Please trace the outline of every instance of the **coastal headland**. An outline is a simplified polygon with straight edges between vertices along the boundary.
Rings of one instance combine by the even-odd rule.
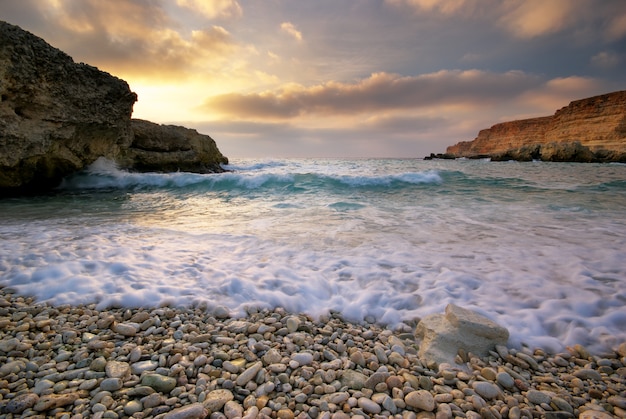
[[[152,171],[167,172],[181,170],[200,173],[221,172],[228,159],[222,155],[212,138],[185,127],[160,125],[146,121],[131,119],[133,107],[138,97],[124,81],[87,64],[75,63],[71,57],[51,46],[42,39],[16,26],[0,21],[0,196],[40,193],[56,187],[64,177],[83,169],[101,157],[114,161],[122,168],[133,171]]]
[[[463,141],[448,147],[445,154],[430,156],[444,158],[489,158],[494,161],[503,161],[510,160],[527,161],[536,160],[562,162],[626,162],[626,91],[618,91],[574,101],[557,111],[555,115],[500,123],[479,132],[477,137],[471,141]]]

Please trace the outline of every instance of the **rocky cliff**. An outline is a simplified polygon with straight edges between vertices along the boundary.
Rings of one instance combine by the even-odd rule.
[[[460,142],[447,148],[446,155],[454,157],[467,157],[472,158],[489,157],[493,160],[526,160],[597,162],[615,161],[626,162],[626,91],[619,91],[571,102],[568,106],[561,109],[551,116],[514,121],[497,124],[488,129],[481,130],[474,141]]]
[[[219,164],[228,160],[220,153],[212,139],[182,127],[163,126],[142,121],[131,122],[132,109],[137,97],[125,81],[85,64],[77,64],[66,54],[19,27],[0,21],[0,196],[19,193],[36,193],[48,190],[58,184],[63,177],[82,169],[100,157],[106,157],[131,170],[146,171],[184,170],[204,173],[224,171]]]

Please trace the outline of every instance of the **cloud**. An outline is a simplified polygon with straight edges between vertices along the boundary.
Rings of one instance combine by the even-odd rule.
[[[179,6],[187,8],[204,16],[209,19],[224,18],[234,18],[239,17],[244,13],[237,0],[176,0],[176,2]]]
[[[626,36],[626,9],[622,9],[621,13],[617,13],[609,23],[607,26],[607,35],[610,40],[618,40]]]
[[[577,19],[576,10],[577,2],[572,0],[525,0],[517,2],[504,2],[502,9],[502,15],[498,22],[500,26],[511,32],[516,36],[520,38],[531,38],[557,32],[574,23]]]
[[[230,157],[262,156],[267,157],[414,157],[420,158],[432,152],[444,151],[446,144],[456,142],[458,138],[467,138],[475,132],[465,132],[459,136],[449,122],[443,118],[382,117],[354,125],[334,127],[323,126],[305,127],[285,122],[218,121],[207,123],[199,123],[194,126],[201,132],[207,132],[218,142],[221,152]],[[433,134],[438,129],[443,129],[446,135],[440,132]],[[407,131],[398,130],[398,124]],[[184,121],[174,123],[185,125]]]
[[[600,3],[590,0],[431,0],[385,0],[385,3],[394,7],[407,8],[413,10],[416,15],[433,14],[439,15],[452,19],[473,19],[499,28],[520,39],[531,39],[568,30],[573,34],[580,33],[588,34],[582,38],[603,36],[611,40],[618,40],[626,35],[626,11],[621,0],[607,0]]]
[[[592,57],[590,61],[593,66],[603,69],[609,69],[616,68],[620,63],[621,59],[620,55],[612,52],[606,51],[602,51]]]
[[[538,83],[538,78],[518,71],[503,73],[494,73],[476,70],[444,70],[438,72],[409,77],[380,72],[354,83],[329,82],[308,87],[298,85],[286,86],[279,90],[248,94],[232,93],[211,97],[205,102],[204,109],[209,112],[230,115],[236,115],[242,118],[266,118],[287,119],[305,115],[346,115],[391,110],[425,108],[440,104],[472,104],[492,102],[517,95]]]
[[[27,3],[23,6],[40,15],[28,19],[38,23],[36,33],[52,44],[73,56],[76,60],[90,63],[124,78],[160,80],[167,78],[181,79],[200,71],[206,74],[213,70],[217,72],[227,57],[235,51],[237,45],[228,31],[221,26],[209,25],[198,29],[185,31],[162,6],[161,1],[119,0],[114,1],[84,0],[76,2],[48,0],[41,0],[41,4],[45,3],[46,7],[37,7]]]
[[[590,77],[570,76],[568,77],[561,77],[547,80],[540,85],[525,92],[520,97],[518,101],[518,106],[534,111],[532,116],[550,115],[562,107],[567,105],[570,101],[605,93],[612,90],[599,80]]]
[[[298,30],[296,28],[292,23],[288,22],[285,22],[281,23],[280,27],[282,31],[288,34],[298,41],[302,41],[302,33]]]
[[[458,12],[465,11],[472,7],[474,2],[466,0],[385,0],[385,2],[397,6],[407,6],[418,11],[437,12],[446,15],[454,14]]]

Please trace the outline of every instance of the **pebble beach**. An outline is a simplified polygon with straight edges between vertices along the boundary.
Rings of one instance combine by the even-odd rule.
[[[95,305],[51,306],[0,288],[0,418],[40,417],[79,418],[308,418],[383,417],[406,418],[626,418],[626,342],[611,353],[592,354],[579,344],[552,355],[539,349],[516,349],[498,346],[485,358],[459,353],[456,365],[441,364],[436,371],[424,366],[417,355],[418,345],[410,325],[391,331],[371,323],[355,324],[346,321],[336,312],[316,319],[278,309],[257,311],[252,308],[245,318],[230,318],[228,313],[209,313],[201,307],[195,308],[112,309],[96,310]]]

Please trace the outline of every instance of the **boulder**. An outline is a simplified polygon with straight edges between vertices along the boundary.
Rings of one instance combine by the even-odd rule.
[[[421,340],[418,356],[427,366],[435,368],[441,363],[455,364],[455,359],[460,349],[481,356],[485,356],[497,345],[504,345],[508,342],[509,333],[507,329],[476,312],[449,303],[445,310],[445,314],[435,314],[424,317],[418,324],[415,333],[416,337]]]
[[[220,164],[227,164],[228,160],[219,150],[215,142],[210,136],[201,134],[194,129],[171,125],[162,125],[139,119],[132,119],[131,124],[133,135],[133,139],[128,149],[124,150],[118,161],[120,167],[138,171],[152,171],[165,172],[182,171],[200,173],[212,173],[224,171]]]
[[[541,146],[541,160],[545,161],[562,162],[591,162],[596,161],[596,157],[592,151],[588,147],[584,146],[576,140],[575,142],[563,143],[550,142]]]

